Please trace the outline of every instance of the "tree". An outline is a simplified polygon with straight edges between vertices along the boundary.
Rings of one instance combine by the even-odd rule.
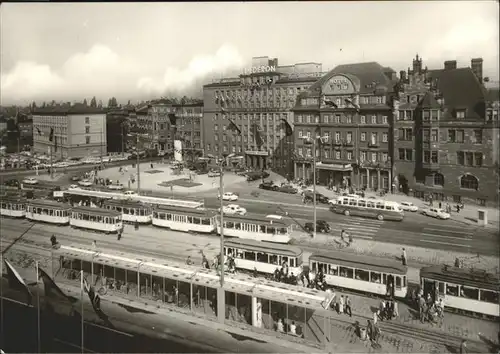
[[[92,98],[90,103],[90,107],[95,107],[93,108],[97,107],[96,98],[94,95],[93,98]]]
[[[85,106],[88,106],[87,99],[85,98],[83,102],[84,107]]]
[[[102,106],[102,100],[99,100],[98,104],[98,108],[102,108],[103,104]]]
[[[130,106],[131,104],[131,100],[128,100],[128,101],[127,105]]]

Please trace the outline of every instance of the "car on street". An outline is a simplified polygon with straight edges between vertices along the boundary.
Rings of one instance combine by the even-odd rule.
[[[128,190],[128,191],[123,192],[124,195],[129,196],[133,196],[137,195],[137,192]]]
[[[298,192],[299,191],[295,188],[289,185],[284,185],[278,188],[279,193],[280,192],[290,194],[297,194]]]
[[[451,215],[444,210],[443,209],[435,208],[431,208],[433,207],[426,209],[425,208],[422,212],[423,215],[432,217],[444,220],[446,219],[450,219]]]
[[[80,181],[81,179],[81,177],[77,175],[75,175],[71,177],[71,181],[76,182]]]
[[[330,200],[329,198],[320,193],[316,192],[316,202],[324,204],[328,204]],[[313,192],[308,191],[306,190],[303,195],[305,201],[308,202],[313,202],[313,196],[314,196]]]
[[[279,187],[276,185],[271,181],[267,181],[265,182],[264,182],[259,185],[259,189],[268,190],[278,191]]]
[[[112,184],[108,185],[108,187],[107,188],[111,190],[122,190],[124,189],[124,185],[120,183],[115,183],[117,184]]]
[[[72,189],[79,189],[79,186],[74,184],[72,184],[67,188],[71,190]]]
[[[399,203],[402,210],[405,211],[416,212],[418,211],[418,207],[412,203],[410,202],[404,201]]]
[[[225,192],[222,197],[223,200],[226,201],[237,201],[239,197],[235,193],[229,192]],[[220,193],[218,196],[218,199],[220,199]]]
[[[331,228],[329,224],[324,220],[317,220],[316,223],[316,232],[327,233],[331,231]],[[313,232],[313,223],[311,222],[307,222],[306,224],[305,222],[304,229],[308,232]]]
[[[210,170],[208,173],[208,177],[219,177],[220,175],[220,171],[214,170]]]
[[[78,185],[86,187],[92,186],[94,184],[88,179],[84,179],[79,181],[78,180]]]
[[[18,188],[20,185],[19,180],[15,179],[11,179],[7,180],[4,184],[5,184],[5,186],[9,187],[13,187]]]
[[[38,180],[36,178],[32,177],[28,177],[22,180],[23,185],[24,184],[33,185],[38,184]]]
[[[266,218],[277,220],[282,220],[283,218],[283,216],[274,214],[269,214],[271,215],[266,215]]]
[[[199,175],[209,174],[208,173],[209,171],[205,169],[198,169],[197,171],[196,169],[196,174]]]
[[[328,204],[332,206],[336,205],[338,200],[334,198],[335,199],[329,199]]]
[[[248,212],[247,211],[246,209],[239,206],[239,205],[234,204],[230,204],[228,205],[223,207],[223,213],[229,215],[244,215]],[[218,210],[220,213],[220,208]]]

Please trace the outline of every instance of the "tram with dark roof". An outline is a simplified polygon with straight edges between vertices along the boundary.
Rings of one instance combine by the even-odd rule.
[[[116,211],[122,213],[122,218],[123,222],[132,223],[146,224],[150,224],[152,220],[152,207],[141,202],[130,200],[116,200],[112,199],[110,200],[105,200],[103,203],[103,208],[106,209]]]
[[[33,221],[45,222],[47,223],[61,225],[68,225],[70,221],[71,210],[71,206],[68,204],[58,202],[50,200],[39,199],[37,200],[33,200],[28,202],[26,209],[26,219]]]
[[[433,266],[420,269],[421,286],[426,297],[429,293],[434,300],[443,299],[446,311],[447,310],[463,314],[498,319],[500,315],[499,295],[500,291],[500,278],[497,274],[489,273],[483,270],[461,268],[446,265],[442,266]]]
[[[15,218],[24,218],[26,214],[26,207],[27,199],[17,196],[2,196],[0,199],[0,215]]]
[[[99,208],[81,206],[73,208],[71,211],[70,224],[72,228],[79,228],[96,231],[107,233],[117,233],[123,231],[122,215],[120,212]]]

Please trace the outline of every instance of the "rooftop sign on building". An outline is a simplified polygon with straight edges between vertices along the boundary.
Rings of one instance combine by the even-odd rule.
[[[272,65],[264,65],[260,66],[256,66],[249,68],[245,68],[244,70],[244,74],[247,75],[258,73],[263,73],[276,72],[276,66]]]

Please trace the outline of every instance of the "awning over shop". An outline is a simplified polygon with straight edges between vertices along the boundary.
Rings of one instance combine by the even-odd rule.
[[[316,163],[316,165],[317,170],[318,169],[336,171],[352,171],[353,169],[352,165],[350,164],[330,164],[320,162]]]

